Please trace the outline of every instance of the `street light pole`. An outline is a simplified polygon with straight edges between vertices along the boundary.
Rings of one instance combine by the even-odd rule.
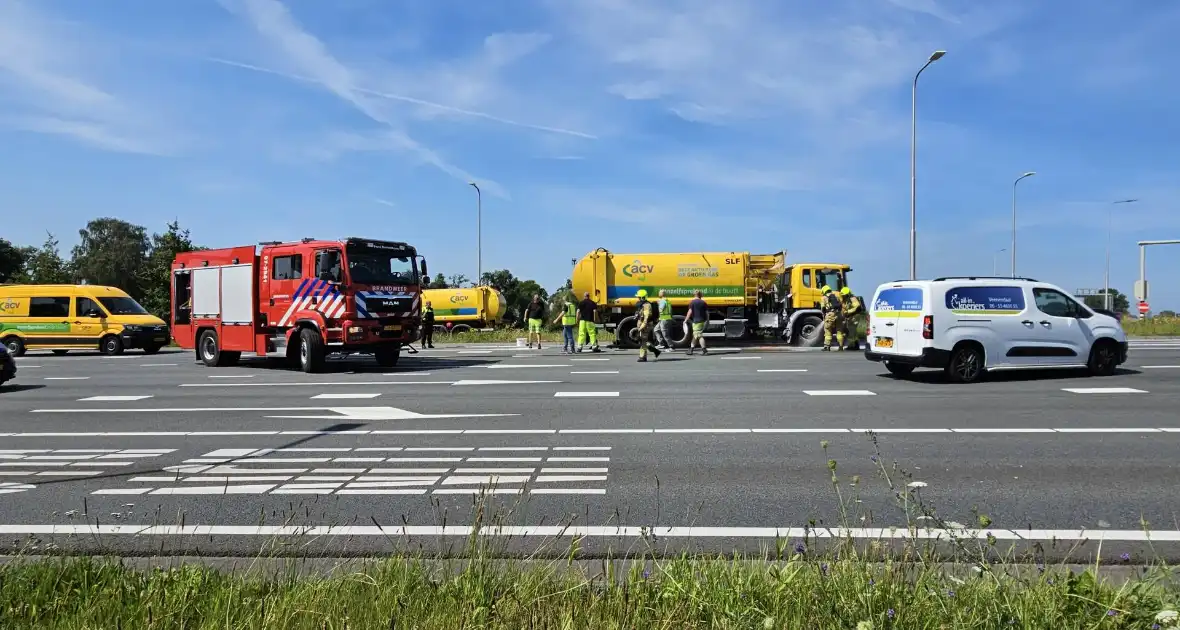
[[[1134,203],[1138,199],[1127,199],[1112,202],[1108,208],[1108,226],[1106,244],[1106,253],[1104,281],[1104,308],[1107,310],[1113,310],[1113,300],[1110,294],[1110,269],[1111,247],[1111,241],[1113,205],[1130,203]]]
[[[481,190],[475,182],[469,182],[469,185],[473,187],[477,193],[477,277],[475,283],[478,287],[482,281],[482,197]]]
[[[916,166],[917,119],[916,114],[917,84],[921,73],[934,62],[943,57],[947,52],[938,50],[931,54],[928,60],[916,74],[913,81],[912,98],[911,168],[911,193],[910,216],[911,221],[910,238],[910,280],[916,280]]]
[[[1002,248],[997,250],[993,254],[993,276],[998,277],[998,254],[1005,252],[1008,249]]]
[[[1016,185],[1022,180],[1036,174],[1033,170],[1025,173],[1014,181],[1012,197],[1012,216],[1011,253],[1011,277],[1016,278],[1016,246],[1017,222]]]

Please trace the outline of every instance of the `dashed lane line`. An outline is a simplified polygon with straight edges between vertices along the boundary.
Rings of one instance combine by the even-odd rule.
[[[79,402],[126,402],[144,400],[154,397],[151,395],[98,395],[85,398],[78,399]]]
[[[339,392],[337,393],[322,393],[311,397],[312,400],[319,399],[370,399],[375,398],[381,395],[379,392],[375,393],[349,393]]]
[[[1139,367],[1142,369],[1180,369],[1180,365],[1144,365]]]
[[[44,380],[66,381],[77,380],[87,380],[91,378],[88,376],[76,376],[72,377],[44,377]]]
[[[760,369],[756,371],[759,373],[804,373],[809,371],[806,369]]]
[[[569,364],[498,364],[486,366],[487,369],[514,369],[537,368],[552,368],[573,367]]]
[[[613,374],[617,374],[621,373],[617,370],[601,370],[597,371],[571,371],[570,374],[575,375]]]
[[[1148,392],[1143,390],[1125,387],[1112,387],[1104,388],[1099,387],[1095,388],[1063,388],[1064,391],[1076,394],[1128,394],[1139,393],[1143,394]]]
[[[177,386],[188,388],[202,388],[219,387],[223,388],[234,387],[298,387],[321,386],[374,386],[397,385],[453,385],[455,381],[336,381],[332,382],[312,381],[300,382],[236,383],[182,383]]]
[[[804,390],[804,394],[811,396],[876,396],[874,392],[867,390]]]
[[[573,398],[600,397],[618,397],[621,392],[600,392],[578,391],[561,391],[555,392],[554,397]]]

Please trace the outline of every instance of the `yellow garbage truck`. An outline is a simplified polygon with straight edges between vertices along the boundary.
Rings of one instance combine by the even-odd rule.
[[[423,291],[423,304],[430,302],[435,312],[435,326],[446,332],[460,333],[475,329],[485,329],[495,327],[505,315],[507,303],[501,292],[489,286],[478,286],[467,288],[429,289]]]
[[[851,266],[839,263],[787,263],[787,251],[770,254],[753,254],[746,252],[640,253],[614,253],[600,247],[576,262],[571,279],[575,295],[579,297],[586,291],[599,304],[600,318],[606,328],[615,330],[618,346],[636,348],[638,341],[634,314],[637,292],[643,288],[654,301],[662,288],[671,302],[676,325],[672,341],[677,348],[687,345],[686,327],[682,325],[690,301],[699,289],[708,306],[709,319],[704,336],[740,340],[776,337],[797,346],[815,347],[822,344],[821,288],[826,285],[837,291],[846,285]]]

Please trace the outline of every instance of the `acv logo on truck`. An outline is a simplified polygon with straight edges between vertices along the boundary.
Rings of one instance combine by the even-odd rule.
[[[4,302],[0,302],[0,312],[15,312],[15,311],[19,305],[18,303],[13,301],[12,298],[6,298]]]
[[[654,273],[654,265],[644,265],[640,260],[636,259],[630,265],[626,265],[621,269],[624,276],[635,279],[642,282],[646,280],[646,273]]]
[[[454,295],[449,298],[450,302],[453,303],[465,302],[465,301],[469,300],[469,296],[463,295]]]

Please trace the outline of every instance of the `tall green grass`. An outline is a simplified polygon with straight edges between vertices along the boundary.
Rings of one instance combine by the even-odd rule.
[[[1127,335],[1136,336],[1180,336],[1180,317],[1157,317],[1142,319],[1126,319],[1122,320],[1122,326]]]

